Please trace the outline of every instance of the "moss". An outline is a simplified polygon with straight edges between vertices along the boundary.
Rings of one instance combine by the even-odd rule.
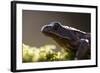
[[[51,44],[42,46],[38,48],[36,47],[31,47],[28,45],[23,44],[23,55],[22,59],[24,63],[29,62],[39,62],[52,61],[64,61],[73,59],[73,53],[65,51],[64,49],[58,50],[60,51],[54,51],[57,49],[56,46],[57,45],[53,45]]]

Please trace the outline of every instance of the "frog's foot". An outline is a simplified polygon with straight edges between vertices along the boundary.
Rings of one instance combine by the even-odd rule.
[[[75,60],[80,60],[84,59],[84,58],[86,55],[89,49],[89,41],[86,39],[82,39],[78,42],[80,43],[77,51],[76,54]]]

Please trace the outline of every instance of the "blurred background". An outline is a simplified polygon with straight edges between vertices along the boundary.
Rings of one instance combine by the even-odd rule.
[[[90,32],[91,29],[90,28],[91,24],[90,26],[91,23],[89,22],[91,22],[90,17],[91,19],[90,14],[86,13],[75,13],[59,12],[43,11],[39,11],[27,10],[23,10],[23,14],[22,19],[23,24],[22,27],[23,25],[22,30],[22,35],[23,43],[28,45],[33,46],[39,47],[46,44],[56,44],[56,45],[59,49],[59,45],[57,45],[55,41],[50,38],[46,36],[40,31],[43,25],[48,24],[53,21],[58,21],[62,23],[64,25],[70,26],[81,30],[81,31]]]

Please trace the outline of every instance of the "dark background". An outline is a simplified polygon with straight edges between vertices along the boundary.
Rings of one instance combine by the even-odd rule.
[[[23,22],[22,20],[23,24],[22,22],[23,26],[22,24],[22,35],[23,43],[28,45],[33,46],[39,47],[46,44],[56,44],[58,46],[55,42],[55,41],[48,37],[44,35],[42,35],[44,34],[40,32],[42,31],[40,31],[43,25],[47,24],[53,21],[58,21],[62,23],[64,25],[70,26],[81,30],[86,32],[90,32],[90,23],[91,25],[90,21],[91,23],[90,18],[91,20],[90,14],[86,13],[75,13],[61,12],[57,12],[43,11],[39,11],[27,10],[23,10],[23,14],[22,18]]]

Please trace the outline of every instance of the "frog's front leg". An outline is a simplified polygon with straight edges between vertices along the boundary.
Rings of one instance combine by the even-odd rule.
[[[77,50],[75,59],[80,60],[84,59],[84,58],[86,55],[89,49],[89,40],[87,39],[80,39],[78,49]]]

